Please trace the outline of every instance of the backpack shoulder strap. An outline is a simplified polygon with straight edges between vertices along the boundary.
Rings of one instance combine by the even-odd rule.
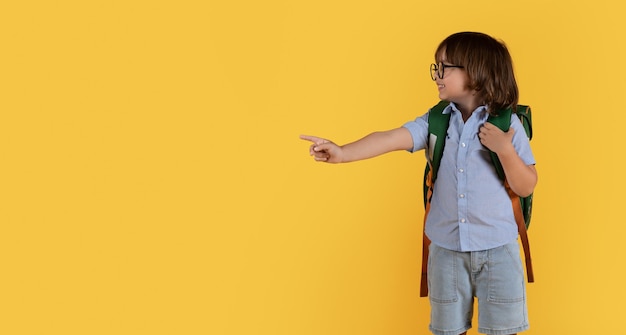
[[[490,115],[486,121],[493,124],[497,127],[504,132],[509,131],[512,113],[512,109],[498,111],[497,116]],[[501,163],[496,153],[489,151],[492,159],[493,164],[495,165],[496,171],[501,180],[505,180],[505,175]]]
[[[450,113],[444,114],[443,111],[450,103],[445,101],[441,101],[429,110],[428,125],[429,135],[427,153],[427,159],[433,174],[432,179],[433,183],[435,181],[443,153],[447,131],[450,119]]]
[[[512,115],[515,113],[520,120],[525,130],[527,136],[530,140],[532,137],[532,124],[530,107],[525,105],[518,105],[515,112],[510,109],[499,111],[497,116],[490,115],[487,121],[493,124],[506,133],[509,129]],[[497,156],[494,152],[490,151],[490,153],[493,163],[500,178],[503,180],[505,179],[504,171],[500,162]]]
[[[522,124],[526,132],[526,134],[529,140],[531,140],[533,136],[532,127],[532,117],[531,110],[530,106],[524,105],[517,105],[516,113]]]

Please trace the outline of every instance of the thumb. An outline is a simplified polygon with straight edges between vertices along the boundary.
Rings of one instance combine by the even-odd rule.
[[[507,133],[510,134],[508,135],[512,137],[515,133],[515,129],[511,127],[511,129],[510,127]]]
[[[332,143],[330,142],[326,142],[324,143],[318,144],[312,149],[317,152],[327,151],[331,149],[332,147]]]

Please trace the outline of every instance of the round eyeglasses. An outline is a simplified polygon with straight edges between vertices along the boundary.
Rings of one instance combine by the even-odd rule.
[[[464,68],[464,66],[454,65],[447,65],[442,62],[437,63],[439,64],[434,64],[434,63],[430,65],[430,71],[431,79],[434,81],[438,78],[443,80],[445,68]]]

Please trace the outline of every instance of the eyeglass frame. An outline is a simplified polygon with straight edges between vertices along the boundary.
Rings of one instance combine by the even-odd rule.
[[[464,66],[456,65],[447,65],[442,62],[436,63],[438,64],[432,63],[430,66],[430,71],[431,79],[436,82],[435,72],[436,76],[440,78],[438,79],[443,79],[443,78],[445,74],[445,68],[464,68]],[[439,69],[441,69],[441,73],[439,73]]]

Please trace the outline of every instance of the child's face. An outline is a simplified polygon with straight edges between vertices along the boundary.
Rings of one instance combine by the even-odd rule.
[[[449,67],[445,67],[443,78],[436,77],[435,82],[439,91],[439,99],[458,103],[472,97],[475,93],[468,89],[469,78],[466,71],[461,68]],[[442,60],[441,62],[445,65],[455,65]]]
[[[468,89],[469,78],[465,69],[456,67],[448,67],[451,65],[455,66],[459,64],[452,64],[446,60],[445,54],[443,55],[439,61],[439,62],[444,64],[445,69],[443,72],[443,78],[435,77],[435,81],[438,88],[439,95],[439,99],[453,102],[457,104],[466,105],[475,105],[475,91]]]

